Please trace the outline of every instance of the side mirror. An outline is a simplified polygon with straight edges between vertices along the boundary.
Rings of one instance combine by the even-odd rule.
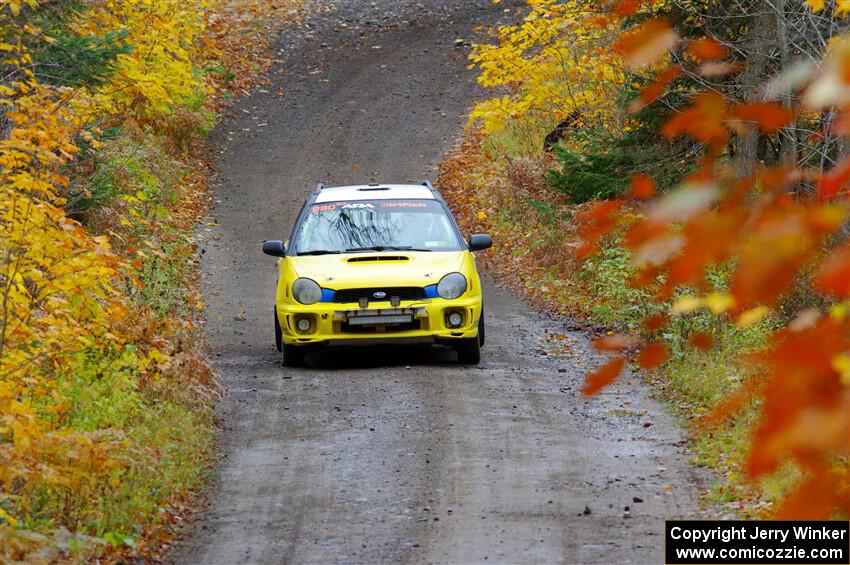
[[[262,247],[263,252],[268,255],[278,257],[285,257],[285,245],[282,241],[278,240],[270,240],[268,241],[264,241]]]
[[[493,242],[491,236],[487,234],[475,234],[470,236],[468,244],[469,250],[474,252],[475,251],[483,250],[492,247]]]

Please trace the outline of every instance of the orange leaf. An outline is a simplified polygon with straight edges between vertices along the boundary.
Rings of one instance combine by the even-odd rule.
[[[799,168],[790,166],[776,166],[767,168],[760,172],[759,177],[760,184],[762,189],[770,191],[778,191],[783,189],[792,182],[799,180],[800,176]]]
[[[832,252],[823,262],[820,266],[814,278],[814,284],[816,289],[824,294],[835,296],[841,299],[850,298],[850,242],[842,247]]]
[[[632,177],[631,188],[631,194],[634,198],[643,199],[649,199],[655,194],[656,186],[652,178],[646,174],[640,173]]]
[[[657,61],[665,54],[675,47],[679,39],[667,19],[655,18],[646,21],[624,35],[613,45],[613,49],[623,57],[627,65],[634,69],[639,68]]]
[[[630,112],[634,113],[640,110],[662,95],[666,89],[682,72],[682,67],[678,65],[672,65],[657,76],[654,82],[643,88],[638,98],[631,102],[628,108]]]
[[[700,38],[690,42],[687,47],[688,53],[697,59],[703,61],[708,60],[721,59],[725,57],[727,53],[726,49],[722,44],[715,40],[710,38]]]
[[[582,245],[575,253],[577,257],[581,259],[595,252],[600,239],[615,227],[617,218],[615,212],[619,210],[623,201],[617,200],[595,202],[577,215],[576,222],[580,226],[580,235],[582,239]]]
[[[843,477],[837,470],[830,473],[821,472],[806,479],[789,495],[785,499],[775,514],[774,518],[780,520],[826,520],[832,518],[836,508],[846,512],[850,508],[846,472]]]
[[[792,121],[794,114],[790,109],[777,103],[765,102],[756,102],[739,105],[736,112],[738,119],[747,122],[753,122],[757,123],[762,131],[767,134],[774,133],[782,128]]]
[[[835,197],[850,181],[850,157],[846,157],[844,160],[828,172],[822,175],[817,184],[817,192],[819,200],[827,200]]]
[[[657,266],[651,265],[642,269],[627,281],[628,287],[636,289],[645,288],[657,281],[658,276],[661,269]]]
[[[753,435],[747,469],[749,477],[757,477],[772,473],[791,457],[802,468],[813,470],[829,465],[836,454],[847,454],[850,434],[850,393],[834,363],[835,358],[850,349],[850,320],[840,321],[825,315],[809,327],[792,331],[788,329],[777,332],[771,339],[772,344],[754,360],[763,367],[765,380],[761,416]]]
[[[724,97],[715,93],[707,92],[699,95],[694,99],[694,104],[671,118],[661,126],[661,132],[664,136],[672,139],[680,135],[685,134],[702,143],[708,143],[717,148],[724,146],[728,137],[728,132],[724,125],[727,115],[726,103]]]
[[[758,392],[758,381],[755,379],[749,379],[743,383],[743,385],[735,391],[723,398],[711,408],[709,413],[699,418],[699,425],[710,428],[714,427],[728,420],[736,414],[754,398]]]
[[[618,0],[613,6],[611,10],[616,16],[626,17],[634,14],[640,9],[640,0]]]
[[[638,357],[638,362],[641,367],[648,370],[656,367],[664,363],[669,357],[669,353],[667,345],[661,342],[654,342],[643,347]]]
[[[634,345],[636,341],[635,338],[626,334],[618,333],[595,340],[593,343],[594,348],[598,351],[617,351],[625,349]]]
[[[582,392],[585,395],[591,395],[595,394],[613,382],[619,375],[622,371],[625,364],[625,358],[617,356],[592,373],[587,376]]]

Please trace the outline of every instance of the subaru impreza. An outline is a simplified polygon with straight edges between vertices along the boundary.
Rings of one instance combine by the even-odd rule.
[[[278,258],[278,278],[274,309],[274,336],[285,366],[302,366],[306,353],[317,348],[385,344],[435,344],[453,347],[461,364],[478,364],[485,336],[482,288],[472,252],[491,247],[491,236],[477,233],[465,241],[441,194],[428,182],[420,184],[376,184],[327,187],[320,183],[300,211],[288,241],[270,240],[263,243],[263,252]]]

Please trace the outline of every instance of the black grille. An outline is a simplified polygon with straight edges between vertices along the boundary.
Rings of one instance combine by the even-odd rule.
[[[421,320],[413,320],[412,322],[401,324],[393,324],[385,326],[352,326],[347,323],[342,323],[342,331],[346,333],[379,333],[377,328],[389,328],[391,332],[396,332],[421,329]]]
[[[360,299],[365,297],[370,303],[375,302],[389,302],[392,297],[397,296],[401,301],[414,300],[420,300],[425,298],[425,292],[424,288],[418,287],[392,287],[384,288],[377,287],[373,288],[349,289],[338,290],[334,292],[334,302],[339,303],[358,303]],[[375,297],[375,293],[381,292],[385,293],[385,297],[381,298]]]

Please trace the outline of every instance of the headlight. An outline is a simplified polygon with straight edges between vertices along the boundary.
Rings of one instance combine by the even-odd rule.
[[[299,278],[293,283],[292,288],[293,297],[300,303],[306,305],[313,304],[320,301],[322,297],[321,287],[313,280],[306,278]]]
[[[448,299],[455,299],[462,295],[467,290],[467,282],[465,277],[460,273],[455,272],[445,275],[439,282],[437,286],[437,293],[441,298]]]

